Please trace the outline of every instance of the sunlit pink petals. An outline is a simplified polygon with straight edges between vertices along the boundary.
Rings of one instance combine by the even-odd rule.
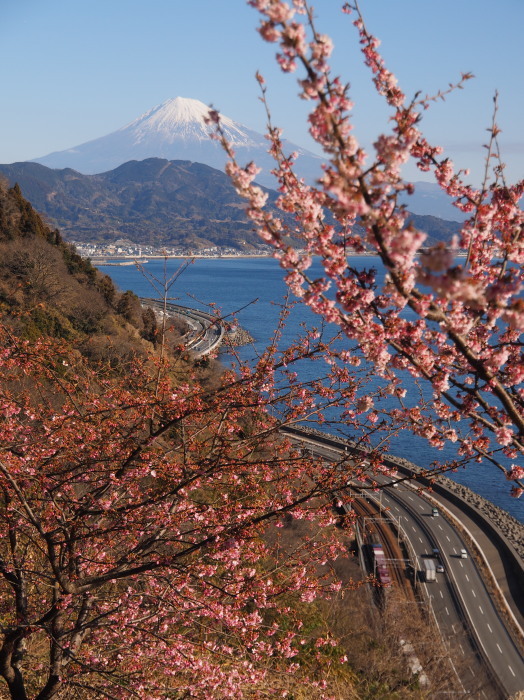
[[[337,324],[355,350],[344,361],[355,367],[363,359],[390,383],[393,374],[401,385],[402,371],[430,386],[437,425],[408,411],[394,415],[439,449],[447,441],[459,443],[459,455],[478,460],[484,452],[515,450],[516,435],[523,433],[524,369],[518,334],[524,330],[523,277],[521,266],[524,261],[523,214],[518,203],[524,192],[524,182],[507,186],[498,174],[493,183],[476,189],[465,182],[468,171],[457,171],[440,146],[431,144],[421,132],[422,116],[434,98],[428,96],[408,101],[379,52],[379,41],[368,32],[358,9],[344,5],[344,12],[354,11],[361,49],[376,89],[391,109],[391,129],[377,137],[371,154],[364,153],[355,132],[348,86],[326,64],[332,51],[331,41],[316,29],[313,15],[293,13],[293,9],[307,12],[305,2],[253,1],[267,24],[268,39],[279,43],[278,60],[286,73],[303,65],[305,73],[298,78],[301,98],[310,102],[309,131],[326,155],[323,173],[314,187],[296,178],[294,158],[283,154],[282,133],[270,124],[268,138],[279,189],[278,206],[286,216],[279,217],[263,208],[261,195],[249,179],[251,173],[233,172],[239,191],[248,199],[248,212],[263,240],[273,245],[291,291],[324,320]],[[415,186],[403,179],[402,166],[410,159],[423,171],[431,173],[452,204],[470,217],[453,240],[429,245],[425,233],[410,223],[406,210],[399,206],[399,196],[414,193]],[[352,267],[351,254],[366,252],[378,255],[387,272],[383,282],[373,284]],[[324,268],[320,279],[309,279],[308,272],[316,255]],[[450,419],[470,426],[470,437],[448,424]],[[398,384],[392,384],[400,401],[406,393]],[[355,406],[347,406],[347,416],[356,415]],[[465,74],[453,89],[472,76]]]

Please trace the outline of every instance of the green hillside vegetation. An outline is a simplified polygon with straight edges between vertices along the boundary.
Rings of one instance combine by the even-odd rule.
[[[248,248],[256,246],[259,242],[244,214],[244,204],[222,172],[201,164],[152,158],[141,162],[131,161],[110,172],[97,175],[83,175],[71,169],[53,170],[34,163],[23,163],[0,167],[0,172],[12,182],[19,182],[25,194],[35,207],[56,224],[67,238],[79,241],[110,242],[120,238],[128,238],[136,242],[158,246],[175,245],[199,248],[214,245]]]

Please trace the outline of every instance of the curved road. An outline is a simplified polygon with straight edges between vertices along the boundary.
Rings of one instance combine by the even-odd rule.
[[[222,341],[224,333],[224,328],[221,322],[217,318],[210,314],[192,308],[170,303],[166,303],[166,312],[177,315],[185,320],[192,329],[192,337],[186,345],[186,349],[189,350],[199,357],[205,356],[217,348]],[[139,298],[142,303],[163,311],[164,307],[164,302],[148,298]]]
[[[444,573],[437,574],[437,582],[424,584],[427,594],[431,601],[437,622],[444,635],[452,640],[457,633],[453,612],[457,611],[460,617],[465,617],[479,647],[508,696],[513,695],[524,688],[524,660],[499,616],[466,543],[450,522],[441,515],[433,517],[431,506],[422,496],[408,487],[399,486],[392,494],[393,489],[387,489],[382,498],[383,505],[392,514],[400,517],[406,537],[410,541],[422,569],[424,557],[430,555],[433,547],[439,548],[439,558],[444,567]],[[460,655],[465,656],[466,652],[459,641],[458,646]],[[469,558],[461,558],[462,548],[467,552]],[[474,675],[474,666],[470,666],[470,673]]]
[[[417,569],[423,569],[424,558],[430,555],[434,547],[439,548],[439,558],[444,567],[444,573],[438,573],[436,582],[422,583],[441,633],[449,640],[456,665],[467,693],[472,691],[488,700],[494,697],[489,690],[476,687],[479,666],[475,658],[478,648],[483,656],[484,666],[490,667],[504,691],[501,697],[510,697],[524,689],[524,660],[499,615],[486,588],[471,554],[457,529],[442,515],[432,517],[432,506],[423,496],[416,485],[409,486],[399,485],[397,489],[387,486],[378,494],[370,492],[366,494],[380,501],[390,516],[399,522],[417,560]],[[340,459],[343,448],[320,446],[316,443],[313,436],[301,437],[289,435],[292,439],[307,445],[309,449],[325,459]],[[476,644],[471,644],[462,624],[464,619],[467,623]],[[464,559],[459,555],[463,548],[469,556]],[[384,485],[389,480],[383,479]]]

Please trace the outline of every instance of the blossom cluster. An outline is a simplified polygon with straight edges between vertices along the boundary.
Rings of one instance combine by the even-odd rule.
[[[316,185],[308,185],[297,174],[296,157],[284,153],[281,130],[272,125],[263,80],[259,79],[268,116],[268,137],[280,194],[276,205],[287,215],[294,215],[294,224],[261,203],[257,189],[246,183],[237,164],[228,166],[238,190],[248,201],[248,213],[263,240],[273,246],[291,291],[324,320],[337,324],[362,360],[387,382],[394,376],[401,385],[404,372],[430,386],[433,397],[422,410],[401,404],[390,416],[440,448],[449,440],[458,442],[463,458],[490,460],[518,485],[522,475],[507,462],[524,453],[523,377],[524,366],[519,335],[524,326],[523,281],[523,241],[524,215],[518,203],[524,192],[524,181],[507,186],[500,161],[494,169],[494,179],[475,188],[465,182],[466,172],[457,172],[440,147],[429,143],[421,129],[423,114],[433,100],[462,85],[473,76],[464,73],[458,83],[435,96],[407,98],[379,52],[379,42],[367,29],[357,4],[344,2],[343,11],[353,17],[365,64],[369,67],[374,88],[390,108],[390,131],[376,137],[373,154],[366,154],[356,138],[351,115],[352,104],[347,82],[334,75],[328,62],[333,46],[316,28],[312,9],[305,0],[291,4],[280,0],[250,0],[261,16],[261,37],[279,46],[277,60],[285,73],[302,67],[303,74],[298,77],[299,97],[311,103],[309,118],[310,132],[327,157]],[[453,244],[426,245],[426,234],[414,227],[398,197],[414,192],[414,185],[402,177],[402,165],[412,159],[422,171],[430,172],[456,208],[470,215]],[[363,251],[379,256],[387,272],[384,284],[352,267],[350,253]],[[488,146],[487,163],[499,160],[495,112]],[[321,260],[324,276],[312,280],[308,274],[314,255]],[[450,430],[450,415],[458,424]]]

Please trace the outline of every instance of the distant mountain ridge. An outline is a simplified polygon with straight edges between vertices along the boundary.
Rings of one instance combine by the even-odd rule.
[[[109,134],[63,151],[58,151],[30,161],[56,169],[71,168],[83,174],[99,174],[112,170],[125,163],[134,160],[140,161],[151,158],[160,158],[170,160],[185,160],[204,164],[223,171],[226,158],[222,148],[210,136],[213,127],[205,123],[210,107],[196,99],[176,97],[150,109],[126,125]],[[276,188],[276,180],[270,173],[275,163],[267,152],[269,144],[265,136],[222,114],[221,121],[225,133],[236,152],[239,162],[244,164],[252,160],[262,169],[256,181],[269,188]],[[416,182],[415,193],[402,199],[410,211],[420,215],[430,215],[453,221],[463,221],[466,217],[451,204],[450,200],[435,182]],[[322,173],[321,165],[324,159],[293,143],[284,141],[287,152],[295,151],[298,155],[296,166],[297,173],[312,185]]]
[[[141,161],[130,161],[111,171],[95,175],[84,175],[72,169],[55,170],[36,163],[18,163],[10,165],[0,165],[0,173],[12,184],[18,182],[24,194],[36,209],[47,216],[70,240],[91,242],[113,242],[120,238],[130,239],[137,243],[158,246],[177,246],[196,249],[212,246],[232,246],[240,250],[248,251],[261,246],[261,241],[244,214],[245,202],[237,194],[227,176],[220,171],[199,163],[151,158]],[[413,224],[430,235],[429,242],[440,240],[449,241],[458,230],[459,224],[428,216],[412,215]],[[277,193],[269,190],[269,203],[276,201]]]
[[[119,238],[127,238],[137,242],[156,246],[177,245],[198,249],[212,245],[232,246],[248,249],[261,244],[244,214],[244,201],[237,195],[225,173],[199,163],[151,158],[143,161],[130,161],[113,170],[98,175],[84,175],[72,169],[55,170],[35,163],[19,163],[0,167],[0,171],[11,183],[18,182],[24,193],[36,209],[45,214],[62,232],[65,237],[79,241],[113,242]]]
[[[199,100],[177,97],[154,107],[125,126],[107,135],[63,151],[55,152],[32,161],[55,169],[72,168],[84,174],[97,174],[109,171],[131,160],[142,160],[154,157],[170,160],[186,160],[205,164],[222,171],[227,158],[220,144],[210,138],[212,127],[204,122],[209,112],[209,107]],[[221,121],[225,134],[235,149],[240,163],[254,161],[263,169],[256,181],[266,186],[275,187],[275,181],[269,172],[274,166],[273,159],[267,154],[268,142],[263,135],[222,114]],[[286,143],[287,150],[299,153],[297,163],[300,174],[311,182],[321,174],[321,158],[293,143]]]

